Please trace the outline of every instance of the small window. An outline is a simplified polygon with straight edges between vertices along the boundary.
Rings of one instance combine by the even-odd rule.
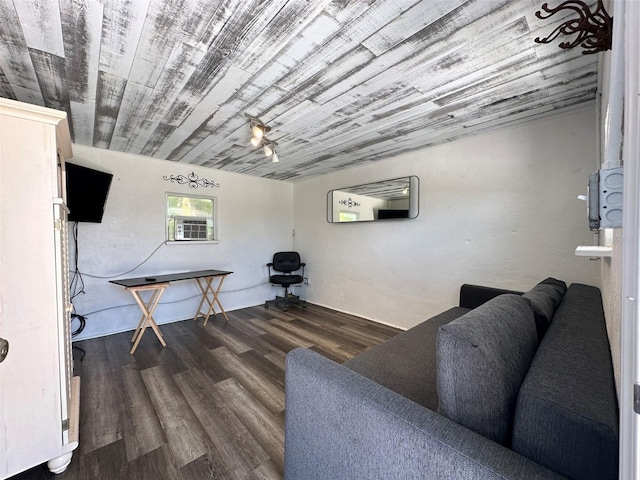
[[[212,241],[217,240],[216,215],[215,216],[216,199],[212,197],[208,197],[185,195],[167,194],[167,241],[172,242],[183,242]]]
[[[339,222],[349,222],[358,221],[359,217],[359,213],[358,212],[350,211],[339,211]]]

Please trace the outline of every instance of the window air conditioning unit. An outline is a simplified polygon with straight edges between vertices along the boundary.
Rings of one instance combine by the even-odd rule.
[[[207,240],[207,220],[203,217],[185,217],[178,216],[174,217],[175,223],[175,239],[183,241]]]

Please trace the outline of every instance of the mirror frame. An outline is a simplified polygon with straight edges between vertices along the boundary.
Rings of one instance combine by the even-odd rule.
[[[352,186],[335,189],[328,191],[327,196],[327,206],[326,219],[328,223],[348,224],[355,223],[384,221],[387,220],[408,220],[417,218],[419,214],[419,198],[420,182],[418,177],[414,175],[409,176],[383,180]],[[334,194],[339,192],[342,196],[351,194],[348,199],[344,199],[340,200],[350,207],[356,207],[360,206],[358,201],[351,198],[352,196],[359,195],[356,190],[365,190],[370,187],[382,186],[388,183],[398,181],[403,181],[409,185],[409,197],[408,216],[397,218],[373,218],[362,220],[346,221],[342,222],[338,221],[334,221],[334,207],[335,203]]]

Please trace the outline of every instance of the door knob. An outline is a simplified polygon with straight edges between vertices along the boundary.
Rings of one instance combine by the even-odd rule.
[[[9,349],[9,344],[7,340],[3,338],[0,338],[0,362],[4,361],[8,353]]]

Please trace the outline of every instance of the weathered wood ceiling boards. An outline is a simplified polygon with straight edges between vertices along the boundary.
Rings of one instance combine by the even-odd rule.
[[[543,0],[0,0],[0,96],[67,111],[75,143],[277,179],[293,180],[363,164],[526,119],[594,99],[597,80],[597,55],[581,55],[581,49],[561,50],[555,45],[534,43],[567,18],[538,19],[535,15]],[[270,139],[278,143],[279,163],[273,163],[248,142],[251,136],[246,112],[271,126]]]

